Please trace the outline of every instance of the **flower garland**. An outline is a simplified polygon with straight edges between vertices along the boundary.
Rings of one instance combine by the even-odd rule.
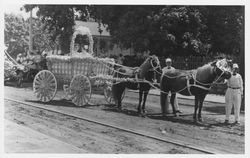
[[[91,76],[90,75],[90,79],[99,80],[107,81],[108,82],[112,81],[113,83],[113,81],[121,83],[119,82],[127,82],[140,83],[138,82],[142,83],[146,83],[150,82],[143,79],[129,78],[124,78],[114,77],[111,75],[107,75],[99,74],[101,75]]]
[[[115,62],[113,58],[100,58],[96,57],[84,56],[63,56],[55,55],[51,55],[46,57],[47,60],[53,63],[54,62],[78,62],[76,61],[82,62],[86,61],[88,62],[92,61],[93,62],[101,62],[109,64],[115,64]]]
[[[89,40],[89,50],[88,54],[89,52],[92,56],[93,52],[93,44],[94,42],[90,31],[89,28],[83,26],[79,26],[75,28],[75,32],[73,33],[71,42],[70,47],[70,54],[71,56],[74,50],[75,40],[75,39],[77,35],[87,35],[87,36]]]

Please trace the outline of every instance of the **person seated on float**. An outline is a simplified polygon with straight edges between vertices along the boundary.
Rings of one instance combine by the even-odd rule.
[[[74,48],[74,52],[73,50],[72,56],[81,57],[92,57],[92,55],[88,53],[85,49],[83,49],[79,43],[75,43]]]

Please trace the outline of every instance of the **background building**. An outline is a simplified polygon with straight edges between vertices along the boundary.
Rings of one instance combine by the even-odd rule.
[[[118,45],[113,42],[110,34],[103,25],[99,25],[97,22],[93,22],[75,21],[75,24],[78,26],[84,26],[89,28],[93,37],[94,43],[94,48],[93,48],[95,55],[100,56],[118,56],[119,54],[128,55],[134,55],[134,52],[132,48],[128,49],[124,49]]]

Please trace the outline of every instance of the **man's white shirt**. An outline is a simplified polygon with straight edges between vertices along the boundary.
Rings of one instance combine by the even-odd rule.
[[[240,91],[242,95],[243,93],[243,83],[241,75],[237,73],[236,75],[232,75],[230,79],[227,80],[227,85],[230,89],[230,87],[233,88],[240,88]]]
[[[162,71],[164,73],[171,70],[175,70],[175,68],[171,66],[167,66],[163,68]]]

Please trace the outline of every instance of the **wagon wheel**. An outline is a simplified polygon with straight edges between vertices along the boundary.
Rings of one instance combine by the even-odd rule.
[[[69,92],[73,103],[78,106],[82,106],[83,105],[88,104],[91,98],[92,93],[91,90],[91,83],[88,77],[83,75],[77,75],[71,80],[70,87],[70,92]]]
[[[115,101],[113,97],[112,90],[112,86],[113,85],[109,84],[106,83],[103,90],[105,99],[106,99],[107,103],[114,104],[115,104]],[[124,98],[126,89],[125,89],[122,95],[121,100],[125,99]]]
[[[44,102],[48,102],[53,99],[56,93],[57,89],[57,82],[55,77],[50,71],[46,70],[42,70],[36,75],[33,81],[33,90],[35,95],[38,100]]]

